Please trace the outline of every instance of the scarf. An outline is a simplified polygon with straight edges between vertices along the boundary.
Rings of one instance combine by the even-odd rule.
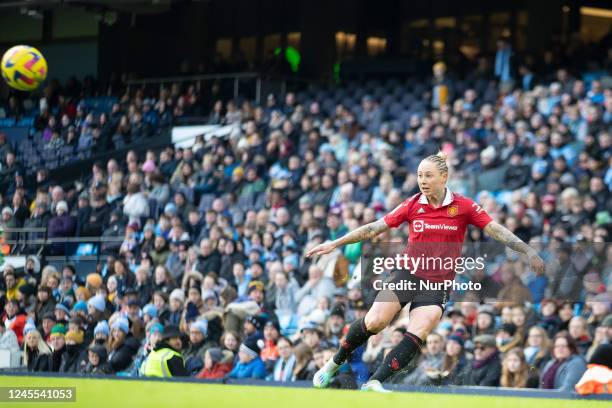
[[[542,389],[554,389],[555,376],[559,368],[566,360],[555,360],[549,368],[544,374],[542,378]]]
[[[487,365],[496,358],[497,358],[498,353],[497,349],[495,352],[488,357],[482,360],[474,360],[472,364],[473,368],[475,369],[479,369]]]

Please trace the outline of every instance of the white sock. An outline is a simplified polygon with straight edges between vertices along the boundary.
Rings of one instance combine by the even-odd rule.
[[[333,358],[331,358],[325,363],[326,364],[322,367],[324,371],[332,373],[332,374],[336,372],[340,366],[336,364],[333,360]]]

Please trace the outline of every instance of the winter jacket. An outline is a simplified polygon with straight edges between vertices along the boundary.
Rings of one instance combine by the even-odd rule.
[[[232,369],[231,363],[215,363],[210,370],[205,368],[200,371],[196,376],[196,378],[205,379],[219,379],[225,377]]]
[[[554,380],[554,389],[561,391],[573,391],[576,384],[577,384],[581,377],[587,369],[586,363],[583,357],[579,355],[573,355],[564,362],[557,369]],[[551,359],[544,367],[541,371],[540,376],[540,380],[541,382],[545,374],[551,367],[555,363],[556,359]]]
[[[65,351],[62,356],[58,372],[69,373],[75,373],[79,372],[80,365],[82,361],[86,358],[86,351],[84,351],[82,347],[75,345],[71,346],[67,345],[64,347]]]
[[[196,264],[195,269],[205,275],[209,272],[219,273],[221,265],[221,256],[215,249],[212,253],[205,257],[199,256]]]
[[[23,343],[23,331],[26,321],[27,316],[25,314],[21,314],[15,315],[12,319],[8,319],[5,313],[2,317],[2,324],[7,328],[7,320],[11,320],[10,321],[8,328],[14,332],[18,341],[20,347]]]
[[[491,386],[497,387],[499,385],[501,374],[501,363],[497,352],[491,356],[490,356],[486,364],[477,367],[476,364],[478,364],[476,360],[472,361],[472,366],[468,371],[465,380],[464,385]]]
[[[123,212],[130,219],[129,223],[134,222],[140,223],[140,218],[149,216],[149,205],[147,200],[145,196],[141,193],[137,193],[126,196],[123,202]]]
[[[106,375],[110,374],[111,370],[106,362],[100,362],[97,366],[93,366],[91,363],[87,362],[80,370],[80,373],[88,375]]]
[[[243,363],[238,361],[232,370],[229,375],[230,378],[238,378],[236,379],[245,378],[260,379],[264,379],[266,375],[266,369],[264,364],[262,360],[257,356],[256,358],[247,363]]]
[[[48,225],[48,239],[57,238],[74,237],[76,232],[76,218],[72,216],[64,214],[50,218]],[[66,251],[66,243],[51,243],[50,250],[52,254],[64,254]]]
[[[97,207],[92,207],[89,216],[88,220],[81,226],[81,236],[88,237],[94,236],[98,236],[102,235],[110,217],[111,208],[106,202],[102,205]]]
[[[111,371],[116,373],[124,370],[131,364],[133,356],[138,352],[140,346],[140,342],[134,337],[129,333],[123,344],[109,354],[108,361]]]
[[[49,356],[50,358],[50,353],[44,354],[40,354],[37,349],[33,351],[26,347],[26,352],[28,355],[28,359],[27,368],[28,372],[44,372],[49,371],[50,367],[49,365],[50,363]]]
[[[37,303],[35,311],[37,319],[41,321],[44,316],[49,313],[53,313],[55,309],[55,302],[54,300],[51,296],[47,301],[41,304]]]
[[[63,359],[62,360],[63,355],[66,351],[66,350],[65,346],[61,348],[61,349],[53,351],[49,356],[49,361],[48,366],[50,371],[55,372],[59,372],[60,366]]]

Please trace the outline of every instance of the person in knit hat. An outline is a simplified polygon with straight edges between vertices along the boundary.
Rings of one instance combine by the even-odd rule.
[[[84,286],[79,286],[75,291],[76,302],[77,301],[84,301],[86,302],[91,296],[91,294],[88,288]]]
[[[181,376],[189,376],[189,373],[185,367],[184,360],[181,352],[182,346],[181,333],[178,327],[174,325],[165,325],[161,341],[157,344],[152,352],[148,356],[141,369],[142,375],[146,377],[160,377],[164,378]]]
[[[109,361],[109,366],[114,373],[127,369],[130,365],[134,356],[140,348],[140,343],[130,332],[129,321],[124,317],[118,317],[111,323],[111,333]]]
[[[86,286],[90,291],[94,292],[102,286],[103,282],[102,277],[97,273],[91,273],[87,275],[86,280]]]
[[[174,325],[179,325],[183,311],[183,307],[185,302],[185,295],[182,289],[177,288],[172,291],[170,295],[169,301],[169,305],[170,313],[166,323]]]
[[[89,299],[87,303],[88,314],[92,317],[94,321],[103,320],[103,316],[105,312],[106,308],[106,301],[102,295],[96,295]]]
[[[100,345],[106,346],[110,337],[110,328],[107,322],[104,320],[97,323],[94,329],[94,343]]]
[[[28,319],[25,324],[23,330],[23,334],[24,338],[26,337],[29,332],[36,330],[36,327],[32,319]]]
[[[150,304],[145,305],[142,310],[143,317],[143,321],[145,325],[157,318],[157,309],[155,305],[148,303]]]
[[[73,305],[72,311],[72,315],[75,316],[81,316],[85,318],[86,317],[88,312],[88,308],[87,304],[84,300],[80,300]]]
[[[468,368],[469,363],[465,355],[464,349],[465,341],[460,332],[452,332],[447,338],[442,366],[439,371],[436,371],[428,375],[430,382],[436,385],[443,385],[460,384]]]
[[[240,345],[238,355],[238,361],[230,373],[228,378],[244,378],[263,379],[266,375],[266,368],[264,363],[259,356],[259,355],[264,345],[263,339],[256,339],[251,337],[247,339]]]
[[[207,350],[204,356],[204,364],[203,368],[196,376],[196,378],[207,379],[216,379],[223,378],[232,370],[232,363],[231,352],[228,351],[224,352],[221,348],[215,347]],[[228,358],[227,353],[231,356]]]
[[[65,336],[65,345],[66,351],[63,355],[60,365],[59,372],[72,373],[78,373],[81,363],[85,358],[82,347],[84,339],[84,332],[81,330],[68,330]]]
[[[80,373],[88,375],[105,375],[110,373],[107,361],[108,354],[106,349],[103,345],[95,344],[88,347],[88,352],[87,361],[83,361],[83,363],[79,371]]]
[[[62,303],[57,303],[55,307],[55,313],[56,321],[59,323],[67,323],[70,315],[70,310],[68,306],[66,304]]]
[[[205,351],[213,345],[207,342],[206,340],[208,329],[208,321],[205,319],[200,319],[195,321],[190,324],[189,335],[189,343],[184,353],[185,365],[190,375],[194,375],[202,369],[203,365],[203,359]]]
[[[53,351],[50,358],[50,371],[55,372],[59,371],[62,360],[62,355],[66,352],[65,345],[65,340],[66,330],[64,325],[58,323],[53,326],[50,336],[52,349]]]
[[[263,338],[262,327],[263,327],[263,323],[262,319],[258,316],[254,315],[248,315],[245,319],[243,326],[244,338],[248,338],[253,337],[251,338],[259,339]]]

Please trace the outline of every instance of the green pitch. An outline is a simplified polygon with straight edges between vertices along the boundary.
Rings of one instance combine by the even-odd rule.
[[[603,408],[610,401],[589,401],[458,395],[396,392],[389,394],[366,393],[357,391],[302,389],[298,388],[186,383],[142,381],[129,381],[108,379],[85,379],[0,376],[0,387],[76,387],[76,402],[16,403],[0,402],[0,407],[7,406],[18,408],[36,406],[51,407],[55,406],[92,408],[96,407],[107,408],[132,407],[220,408],[235,407],[262,408],[321,408],[326,407],[345,408],[382,408],[386,407],[409,408],[499,408],[503,407],[520,408]]]

